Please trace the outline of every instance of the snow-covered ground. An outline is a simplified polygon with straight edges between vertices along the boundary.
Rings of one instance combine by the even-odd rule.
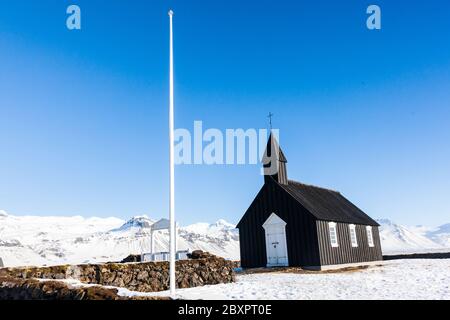
[[[186,289],[177,289],[176,298],[184,300],[409,300],[450,300],[450,259],[432,259],[400,260],[382,262],[380,266],[373,266],[367,269],[353,271],[330,273],[286,273],[276,272],[238,275],[236,283],[211,285]],[[116,288],[121,296],[157,296],[166,297],[170,295],[168,291],[146,293],[133,291],[123,288],[105,286],[105,288]],[[80,281],[71,279],[53,280],[63,282],[72,287],[86,287],[95,285],[81,283]]]
[[[297,274],[293,273],[263,273],[237,276],[237,283],[224,284],[177,290],[179,299],[211,299],[240,300],[266,299],[271,300],[305,300],[328,299],[332,300],[379,299],[393,300],[400,299],[450,299],[450,259],[439,260],[435,259],[425,260],[399,260],[383,262],[381,267],[375,266],[364,270],[340,273]],[[168,291],[155,294],[161,296],[168,296]]]

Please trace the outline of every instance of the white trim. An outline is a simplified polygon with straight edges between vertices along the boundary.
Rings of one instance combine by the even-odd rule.
[[[273,225],[280,225],[285,226],[288,224],[283,220],[279,217],[279,216],[274,213],[273,212],[265,222],[264,221],[263,228],[265,229]]]
[[[331,247],[339,247],[339,242],[338,238],[337,225],[335,222],[330,222],[328,223],[329,227],[329,235]],[[334,242],[333,239],[334,238]],[[334,234],[334,237],[333,236]]]
[[[373,233],[372,228],[371,226],[366,226],[366,230],[368,243],[369,247],[374,247]]]
[[[356,226],[354,224],[350,224],[349,227],[349,231],[351,243],[351,246],[356,248],[357,246],[358,248],[358,243],[356,230]],[[354,234],[354,238],[353,236]]]

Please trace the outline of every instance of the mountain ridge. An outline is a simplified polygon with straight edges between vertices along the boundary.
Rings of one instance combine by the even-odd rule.
[[[158,219],[152,219],[147,216],[136,216],[126,220],[111,217],[107,218],[59,217],[33,216],[16,216],[8,214],[4,211],[0,211],[0,255],[6,266],[71,264],[119,261],[130,254],[137,254],[150,251],[150,227]],[[408,227],[400,225],[388,219],[377,219],[380,225],[380,236],[384,253],[403,253],[424,252],[450,249],[450,223],[434,228],[420,226],[414,227]],[[230,259],[239,260],[239,235],[235,225],[221,219],[213,223],[196,223],[179,228],[178,250],[189,250],[200,249]],[[169,244],[168,230],[160,230],[155,233],[155,251],[167,251]]]

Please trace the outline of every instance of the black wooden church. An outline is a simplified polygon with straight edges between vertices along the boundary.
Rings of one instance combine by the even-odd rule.
[[[240,239],[241,264],[243,268],[284,266],[295,266],[314,269],[324,269],[356,264],[364,264],[376,261],[382,260],[382,256],[378,226],[380,225],[343,196],[339,192],[305,184],[287,179],[287,160],[276,139],[271,133],[263,160],[265,173],[263,186],[238,224]],[[268,170],[276,160],[277,170]]]

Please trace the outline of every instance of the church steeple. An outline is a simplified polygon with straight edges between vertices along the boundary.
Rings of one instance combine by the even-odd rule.
[[[287,168],[287,160],[277,141],[272,132],[271,132],[262,161],[264,170],[264,179],[266,184],[271,177],[280,184],[288,185]]]

